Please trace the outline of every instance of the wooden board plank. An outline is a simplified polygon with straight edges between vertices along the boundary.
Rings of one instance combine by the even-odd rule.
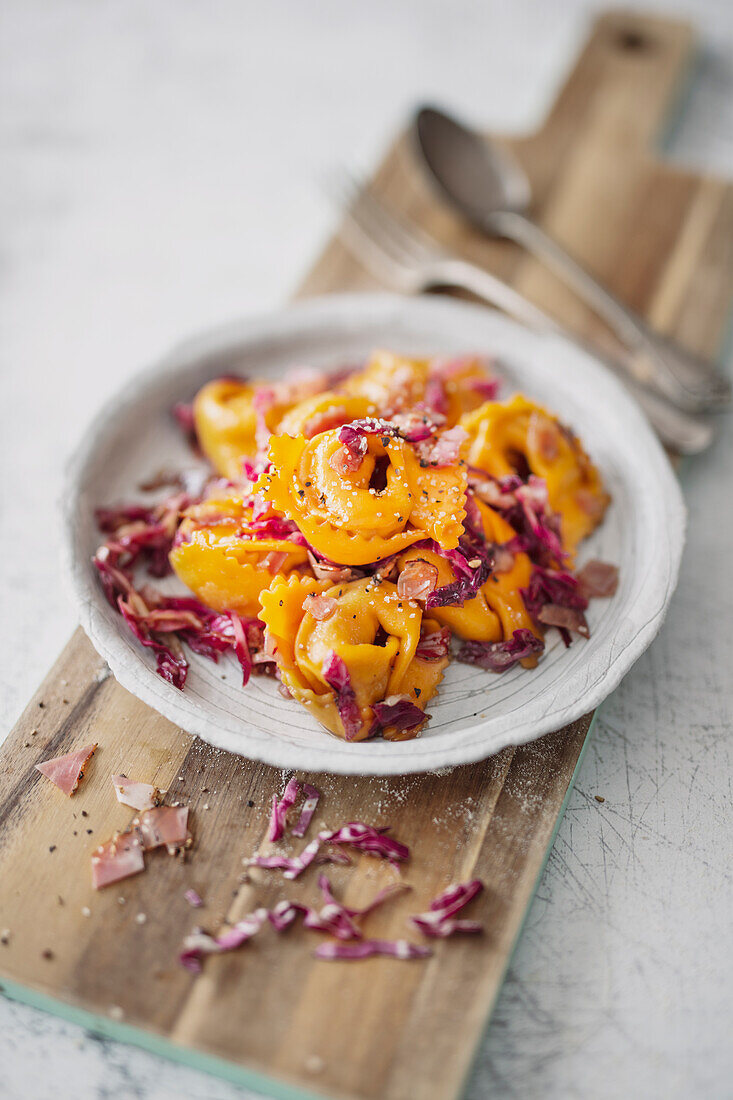
[[[319,822],[332,825],[355,818],[391,825],[415,852],[405,876],[415,890],[372,918],[373,934],[397,935],[406,914],[422,907],[447,882],[477,874],[489,885],[476,909],[487,926],[485,937],[439,945],[431,961],[408,965],[380,959],[360,965],[313,963],[309,949],[316,937],[299,931],[277,939],[267,932],[247,950],[210,962],[197,980],[176,965],[176,946],[197,918],[212,927],[284,896],[314,902],[316,889],[309,875],[284,890],[280,877],[254,872],[243,882],[241,859],[263,844],[270,796],[282,787],[282,773],[209,748],[160,717],[117,685],[84,636],[78,630],[0,751],[0,929],[10,928],[10,942],[0,946],[0,978],[16,996],[28,989],[206,1054],[311,1092],[352,1098],[446,1098],[458,1095],[534,889],[588,730],[590,716],[554,735],[446,775],[382,779],[312,777],[325,792]],[[693,41],[686,25],[615,12],[601,18],[541,131],[511,143],[533,180],[537,219],[656,324],[708,355],[718,348],[728,318],[733,270],[733,187],[655,161],[650,147],[689,64]],[[196,849],[187,865],[156,854],[147,873],[95,895],[89,882],[88,861],[93,845],[127,823],[130,814],[112,800],[109,774],[122,771],[152,780],[191,806]],[[379,192],[452,246],[498,272],[535,300],[587,334],[602,335],[598,321],[549,274],[512,245],[479,239],[442,208],[418,174],[406,143],[399,139],[375,177]],[[67,800],[33,770],[34,763],[92,739],[101,743],[77,797]],[[304,282],[301,295],[372,286],[373,282],[335,240]],[[394,876],[392,870],[364,858],[352,869],[335,869],[332,878],[357,905]],[[190,884],[206,899],[206,908],[194,916],[182,896]]]

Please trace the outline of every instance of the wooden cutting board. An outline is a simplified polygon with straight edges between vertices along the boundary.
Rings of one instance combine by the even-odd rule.
[[[477,875],[488,885],[470,913],[485,922],[486,935],[440,943],[428,962],[317,963],[310,953],[320,937],[297,927],[279,938],[269,930],[239,952],[210,960],[196,979],[175,962],[179,942],[197,921],[213,928],[282,897],[316,901],[314,872],[285,887],[279,875],[255,872],[250,883],[241,883],[242,860],[263,844],[271,795],[283,788],[283,773],[212,749],[170,724],[118,686],[81,632],[77,631],[0,752],[0,930],[9,929],[9,942],[0,945],[0,981],[6,995],[49,1009],[92,1028],[280,1096],[319,1095],[381,1100],[451,1098],[459,1095],[553,839],[589,731],[590,716],[540,741],[447,774],[383,780],[309,776],[324,792],[317,821],[332,826],[354,819],[390,826],[414,851],[404,875],[414,891],[370,917],[370,935],[404,935],[406,914],[421,910],[447,883]],[[690,346],[712,356],[718,351],[729,312],[733,270],[733,189],[730,184],[671,168],[652,149],[687,78],[694,48],[690,28],[672,21],[611,12],[600,19],[540,132],[510,143],[531,176],[538,220],[637,310]],[[378,191],[450,244],[500,274],[544,307],[586,334],[600,334],[599,324],[557,281],[513,246],[483,241],[455,221],[424,187],[404,140],[398,140],[375,177]],[[149,858],[146,873],[96,894],[90,889],[89,858],[94,846],[128,823],[131,813],[114,801],[109,775],[115,772],[154,782],[190,806],[195,848],[185,864],[159,853]],[[33,769],[34,763],[94,739],[100,747],[75,798],[67,799]],[[374,285],[340,245],[332,241],[304,283],[303,295]],[[367,858],[332,872],[335,887],[357,906],[393,877],[391,869]],[[196,887],[207,907],[193,912],[182,896],[188,886]]]

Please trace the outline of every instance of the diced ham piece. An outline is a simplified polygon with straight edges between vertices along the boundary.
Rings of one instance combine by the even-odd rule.
[[[547,417],[535,412],[530,416],[527,435],[527,444],[529,449],[537,452],[544,461],[551,462],[557,458],[559,451],[559,443],[560,433],[558,427]]]
[[[307,439],[311,439],[315,436],[325,431],[341,426],[347,417],[346,407],[342,406],[335,406],[320,412],[309,419],[304,426],[303,433]]]
[[[469,486],[475,496],[490,506],[497,508],[510,508],[517,502],[513,491],[507,491],[501,488],[497,482],[483,476],[479,476],[472,472],[469,477]]]
[[[421,460],[432,466],[440,468],[455,465],[459,461],[461,447],[468,438],[468,433],[460,426],[455,426],[442,433],[435,441],[426,441],[417,445],[416,450]]]
[[[145,811],[159,805],[161,801],[161,793],[158,788],[151,784],[133,781],[124,776],[111,776],[118,802],[140,811]]]
[[[494,558],[493,569],[496,574],[500,574],[508,572],[513,568],[515,561],[515,556],[513,552],[505,546],[501,545],[496,545],[493,549],[493,554]]]
[[[184,844],[188,835],[188,807],[159,806],[147,811],[133,821],[133,826],[137,831],[143,847],[147,851],[162,846],[177,847]]]
[[[575,499],[578,506],[593,520],[598,521],[602,518],[608,503],[608,497],[603,494],[599,496],[588,490],[580,489],[575,493]]]
[[[616,593],[619,580],[619,571],[617,566],[598,560],[592,560],[587,562],[576,576],[583,594],[589,598],[609,598]]]
[[[271,551],[263,556],[260,563],[261,567],[267,570],[272,574],[275,575],[281,571],[288,556],[286,552],[278,551]]]
[[[93,743],[71,753],[47,760],[35,765],[36,769],[58,787],[65,794],[69,796],[73,795],[83,777],[85,766],[97,748],[97,743]]]
[[[407,562],[399,575],[397,583],[398,595],[402,598],[406,599],[425,600],[436,589],[438,578],[438,570],[436,565],[420,559]]]
[[[129,831],[118,835],[97,848],[91,857],[93,888],[98,889],[138,873],[144,870],[144,850],[141,840],[136,831]]]
[[[351,449],[343,443],[338,449],[334,451],[329,460],[329,466],[337,473],[342,476],[346,476],[359,470],[363,461],[363,454]],[[362,436],[358,438],[366,444],[366,438]]]
[[[554,604],[546,604],[540,610],[537,617],[544,625],[551,626],[575,632],[586,638],[590,637],[590,631],[583,611],[579,609],[559,606]]]
[[[418,443],[428,439],[435,434],[439,427],[444,421],[444,417],[438,414],[433,414],[413,413],[398,414],[391,417],[391,423],[396,426],[401,438],[410,443]]]
[[[322,595],[308,595],[305,599],[303,605],[304,610],[309,613],[312,617],[318,621],[324,621],[332,616],[337,606],[336,599]]]
[[[351,580],[355,575],[359,576],[362,574],[355,574],[351,568],[342,566],[316,558],[310,550],[307,551],[310,565],[315,577],[320,580],[326,580],[335,584]]]

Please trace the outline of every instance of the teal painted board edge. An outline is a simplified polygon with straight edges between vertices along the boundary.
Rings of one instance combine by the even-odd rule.
[[[192,1048],[183,1047],[155,1033],[98,1015],[15,982],[3,978],[0,982],[0,993],[7,999],[43,1011],[82,1028],[93,1035],[132,1045],[192,1069],[205,1072],[239,1086],[247,1087],[276,1100],[326,1100],[322,1094],[304,1090],[258,1072]]]
[[[600,706],[595,709],[560,808],[539,869],[532,888],[532,892],[514,940],[507,956],[507,960],[493,999],[489,1006],[480,1038],[476,1045],[471,1064],[468,1069],[463,1082],[460,1095],[464,1094],[475,1067],[479,1048],[488,1030],[492,1016],[507,974],[521,939],[541,881],[543,876],[578,775],[580,771],[588,745],[595,727],[600,708]]]
[[[190,1068],[213,1075],[236,1085],[250,1088],[276,1100],[324,1100],[323,1094],[299,1088],[245,1067],[192,1048],[180,1046],[155,1033],[99,1015],[15,982],[2,978],[0,982],[0,993],[8,999],[45,1012],[80,1027],[93,1034],[138,1047],[144,1050]],[[482,1031],[482,1037],[486,1033],[500,990],[522,934],[575,782],[598,714],[596,710],[591,721],[533,886],[531,897],[511,949],[494,998],[489,1008]],[[460,1091],[464,1092],[475,1062],[479,1041],[470,1067]]]

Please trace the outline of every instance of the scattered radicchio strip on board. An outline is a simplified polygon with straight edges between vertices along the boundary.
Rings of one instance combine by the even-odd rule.
[[[483,931],[483,927],[479,922],[455,919],[455,915],[483,890],[483,883],[477,879],[469,882],[452,886],[432,901],[428,912],[411,916],[408,920],[426,936],[444,938],[457,933],[479,933]]]
[[[270,909],[258,908],[217,937],[198,928],[185,938],[179,959],[183,966],[193,973],[201,972],[201,959],[208,954],[218,954],[237,949],[256,935],[268,921],[278,933],[285,932],[302,914],[304,927],[310,930],[329,933],[339,940],[361,941],[362,933],[354,918],[363,917],[392,897],[411,888],[402,884],[391,885],[380,891],[368,905],[361,909],[348,908],[335,899],[329,880],[322,875],[318,881],[325,905],[318,911],[302,904],[283,899]],[[190,904],[201,904],[195,891],[186,891],[186,898],[191,893],[199,901]]]
[[[321,840],[320,836],[309,843],[297,857],[286,857],[281,855],[265,856],[258,855],[248,859],[249,866],[270,870],[282,870],[286,879],[295,879],[314,861],[320,848]]]
[[[313,786],[305,782],[303,786],[304,802],[300,816],[292,830],[292,835],[299,838],[304,837],[311,823],[321,796],[319,791]]]
[[[341,845],[345,844],[380,858],[384,858],[390,861],[406,861],[409,857],[409,847],[385,835],[384,832],[360,822],[353,822],[341,826],[338,830],[332,831],[325,830],[318,834],[320,840],[326,843]]]
[[[522,659],[539,655],[544,649],[544,641],[536,636],[527,627],[514,631],[511,639],[502,642],[488,643],[472,641],[465,642],[458,651],[457,658],[459,662],[478,666],[487,670],[499,673],[509,669]]]
[[[341,942],[327,942],[320,945],[313,953],[314,957],[323,960],[361,960],[377,955],[381,955],[403,960],[419,959],[431,956],[432,950],[428,947],[410,943],[405,940],[390,941],[379,939],[373,939],[347,943]]]
[[[268,919],[268,909],[259,908],[216,937],[202,930],[196,930],[185,938],[179,960],[186,969],[195,974],[201,973],[201,959],[210,954],[218,954],[233,950],[251,939],[262,927]]]
[[[283,837],[287,821],[287,813],[295,804],[298,798],[300,790],[300,783],[293,777],[287,784],[280,801],[275,794],[272,799],[272,809],[270,823],[267,837],[268,841],[277,841]]]
[[[380,906],[390,898],[411,888],[404,884],[393,884],[381,890],[365,908],[351,908],[338,901],[333,894],[329,879],[324,875],[320,875],[318,882],[323,898],[324,904],[320,910],[306,909],[304,915],[304,927],[312,930],[326,932],[342,940],[362,939],[362,932],[355,920],[365,916]]]

